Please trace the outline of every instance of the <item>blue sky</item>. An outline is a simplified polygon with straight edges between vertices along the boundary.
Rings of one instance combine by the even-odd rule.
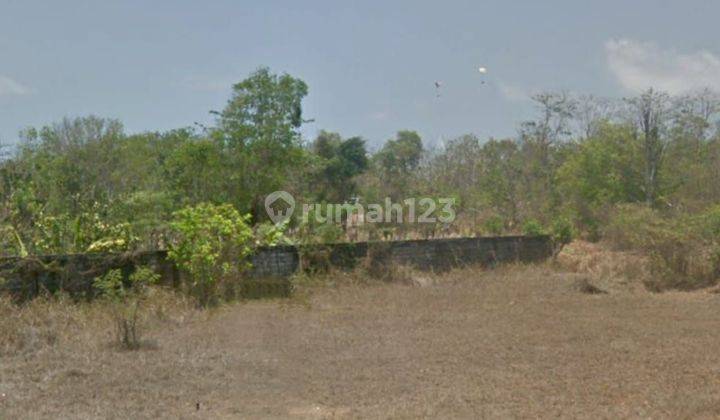
[[[207,111],[222,108],[230,93],[230,86],[262,65],[306,80],[311,90],[304,104],[306,117],[316,119],[303,130],[309,138],[320,129],[339,131],[345,136],[360,135],[377,145],[401,128],[418,130],[428,144],[467,133],[498,137],[515,135],[517,123],[533,114],[528,95],[539,90],[558,89],[614,97],[624,96],[651,85],[677,93],[702,85],[720,89],[720,2],[706,1],[541,1],[338,1],[92,1],[68,0],[54,2],[0,0],[0,141],[14,142],[20,128],[50,123],[66,116],[93,114],[121,119],[129,132],[169,129],[213,121]],[[440,98],[436,97],[434,81],[443,81]],[[477,73],[478,66],[488,67],[485,77]]]

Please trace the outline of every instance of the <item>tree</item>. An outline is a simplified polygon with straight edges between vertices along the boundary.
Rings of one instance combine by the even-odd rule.
[[[605,98],[597,97],[593,95],[581,95],[575,99],[575,103],[573,117],[577,126],[577,136],[582,140],[590,138],[598,134],[598,131],[605,122],[613,121],[614,117],[618,110],[616,102]]]
[[[234,170],[230,175],[229,180],[235,187],[232,193],[236,205],[251,212],[256,220],[262,213],[262,202],[265,195],[281,188],[287,181],[290,173],[302,164],[304,154],[299,130],[303,122],[302,115],[302,100],[308,93],[307,85],[301,80],[285,74],[279,76],[271,73],[268,68],[260,68],[246,79],[233,86],[233,94],[222,112],[214,112],[219,117],[218,126],[212,133],[213,138],[220,142],[231,158],[230,164]]]
[[[71,119],[67,118],[57,123],[37,129],[29,129],[22,132],[19,159],[24,164],[27,175],[44,188],[37,190],[38,197],[50,210],[74,212],[83,206],[88,206],[98,202],[105,202],[114,198],[120,190],[118,168],[117,151],[125,137],[121,123],[117,120],[105,119],[92,116]]]
[[[343,140],[339,134],[321,131],[313,143],[311,149],[321,160],[320,169],[316,175],[316,182],[320,187],[318,193],[319,200],[329,200],[335,202],[343,202],[348,200],[356,193],[357,187],[354,178],[366,170],[368,166],[368,158],[364,140],[358,136]]]
[[[387,141],[382,148],[373,157],[374,164],[380,178],[381,194],[388,195],[395,199],[400,199],[403,191],[406,193],[409,192],[408,185],[412,177],[414,170],[419,167],[424,150],[421,138],[415,131],[403,130],[398,132],[395,138]]]
[[[597,226],[598,220],[609,206],[620,203],[632,203],[644,200],[642,171],[640,170],[642,159],[642,144],[634,134],[632,126],[605,123],[598,126],[595,135],[581,143],[557,171],[556,180],[559,189],[564,199],[564,204],[569,207],[583,225],[593,228]]]
[[[224,186],[224,156],[218,144],[208,139],[194,139],[178,145],[164,163],[166,181],[179,203],[196,204],[203,202],[222,202],[228,199]]]
[[[559,93],[543,93],[532,96],[539,111],[539,117],[535,120],[523,122],[520,129],[519,138],[523,162],[522,169],[522,195],[525,201],[532,203],[532,218],[545,219],[540,215],[547,215],[551,213],[561,199],[557,195],[553,178],[554,172],[561,163],[561,159],[571,135],[571,121],[576,109],[576,102],[564,92]]]
[[[421,138],[415,131],[403,130],[398,132],[395,139],[389,139],[375,157],[383,170],[389,174],[406,174],[410,172],[418,166],[424,150]]]
[[[270,73],[269,69],[264,67],[259,69],[244,80],[234,85],[232,96],[223,111],[219,113],[221,130],[226,137],[226,141],[232,145],[266,145],[270,144],[283,147],[292,147],[299,139],[299,129],[303,123],[302,116],[302,100],[308,93],[307,85],[301,80],[286,74],[280,76]]]
[[[523,167],[522,156],[516,142],[507,139],[505,140],[491,140],[484,144],[481,152],[482,174],[478,184],[478,188],[483,196],[483,201],[491,207],[497,215],[501,215],[505,222],[510,228],[518,224],[524,201],[523,196],[522,175]]]
[[[660,174],[660,181],[663,185],[664,197],[669,205],[691,207],[695,209],[701,209],[707,201],[717,200],[716,187],[716,171],[712,168],[718,164],[713,162],[716,149],[717,126],[720,113],[720,95],[706,89],[684,95],[673,100],[672,115],[672,124],[668,132],[668,143]]]
[[[647,205],[655,205],[659,190],[659,172],[667,145],[665,134],[670,120],[670,98],[668,94],[651,89],[647,90],[637,97],[626,99],[643,143],[644,165],[644,185],[645,201]]]
[[[425,176],[427,183],[435,185],[444,193],[451,191],[459,196],[461,201],[470,205],[476,204],[478,194],[483,192],[478,187],[482,164],[482,146],[479,139],[473,135],[464,135],[447,142],[443,149],[431,156],[431,160],[428,166],[429,177]]]
[[[571,134],[570,125],[570,120],[573,116],[577,106],[575,101],[564,92],[556,93],[545,92],[534,95],[532,98],[540,112],[540,117],[534,121],[526,121],[521,124],[520,135],[521,140],[535,150],[543,167],[547,167],[549,163],[550,151],[551,147]]]

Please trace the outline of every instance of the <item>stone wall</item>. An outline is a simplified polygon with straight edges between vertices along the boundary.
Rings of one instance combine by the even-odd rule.
[[[243,281],[244,295],[251,296],[290,293],[289,277],[301,268],[311,270],[332,267],[351,269],[366,258],[380,259],[386,263],[406,265],[422,270],[444,271],[456,267],[471,265],[493,266],[498,263],[515,261],[530,262],[544,260],[552,255],[552,243],[548,236],[506,236],[501,237],[467,238],[336,244],[304,247],[284,246],[259,248],[251,258],[252,268]],[[167,259],[167,251],[150,251],[131,254],[89,254],[51,255],[34,258],[0,258],[0,288],[10,292],[19,299],[33,298],[43,291],[53,293],[61,291],[77,297],[92,297],[94,293],[92,286],[93,279],[112,269],[121,269],[127,277],[138,265],[150,266],[159,273],[164,284],[176,287],[183,283],[183,274]]]

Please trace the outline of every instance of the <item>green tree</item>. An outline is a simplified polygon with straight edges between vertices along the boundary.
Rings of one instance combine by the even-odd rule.
[[[348,201],[357,190],[357,185],[354,179],[368,168],[368,158],[364,140],[358,136],[343,140],[339,134],[322,131],[312,144],[312,150],[320,159],[320,167],[315,180],[319,186],[318,199],[322,201],[341,202]]]
[[[307,85],[301,80],[285,74],[279,76],[272,73],[266,68],[261,68],[247,78],[233,86],[233,93],[225,108],[218,115],[218,127],[212,133],[213,138],[221,143],[230,156],[230,164],[233,170],[229,175],[229,182],[235,187],[231,194],[234,202],[239,208],[248,210],[256,218],[263,214],[262,207],[264,196],[283,187],[294,170],[301,166],[305,157],[299,130],[303,122],[302,115],[302,100],[308,93]]]
[[[424,153],[423,143],[419,134],[414,131],[404,130],[398,132],[395,138],[387,141],[382,148],[373,157],[374,164],[378,176],[380,195],[389,196],[396,200],[401,199],[403,195],[411,195],[413,191],[413,184],[414,172],[419,166]]]
[[[599,126],[594,136],[581,143],[557,171],[556,180],[566,205],[570,206],[585,227],[594,228],[608,206],[620,203],[638,202],[644,200],[644,179],[641,171],[643,156],[642,142],[634,134],[634,130],[631,126],[606,123]]]
[[[403,130],[398,132],[395,139],[391,139],[386,142],[381,150],[376,154],[375,158],[381,167],[387,174],[394,175],[408,174],[418,166],[422,157],[424,149],[421,138],[417,132],[407,130]]]
[[[44,127],[39,130],[29,129],[21,133],[21,142],[18,160],[24,167],[25,175],[33,180],[36,185],[43,185],[42,189],[36,189],[37,197],[50,211],[76,212],[80,207],[91,205],[96,202],[105,202],[116,197],[119,190],[118,165],[117,151],[125,136],[119,121],[90,116],[71,119],[67,118],[58,123]]]
[[[229,198],[223,187],[225,186],[224,177],[225,157],[222,150],[218,144],[208,139],[198,139],[185,142],[177,146],[168,157],[164,164],[166,181],[176,197],[177,202],[189,204],[196,204],[202,202],[213,202],[220,203]]]
[[[491,140],[484,144],[481,151],[481,174],[477,187],[480,192],[483,204],[490,207],[496,215],[500,215],[504,219],[506,227],[512,228],[518,224],[523,210],[527,205],[527,199],[523,197],[522,177],[524,165],[518,143],[509,139],[503,140]]]

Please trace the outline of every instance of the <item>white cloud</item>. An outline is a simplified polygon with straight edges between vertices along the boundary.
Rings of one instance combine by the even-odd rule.
[[[21,95],[25,95],[31,93],[30,89],[26,87],[18,82],[6,76],[0,75],[0,96]]]
[[[608,67],[624,88],[633,91],[640,91],[651,87],[675,94],[706,87],[720,91],[720,58],[710,52],[703,50],[688,53],[684,53],[673,50],[662,49],[653,43],[636,41],[627,39],[610,40],[605,43],[605,52]]]

